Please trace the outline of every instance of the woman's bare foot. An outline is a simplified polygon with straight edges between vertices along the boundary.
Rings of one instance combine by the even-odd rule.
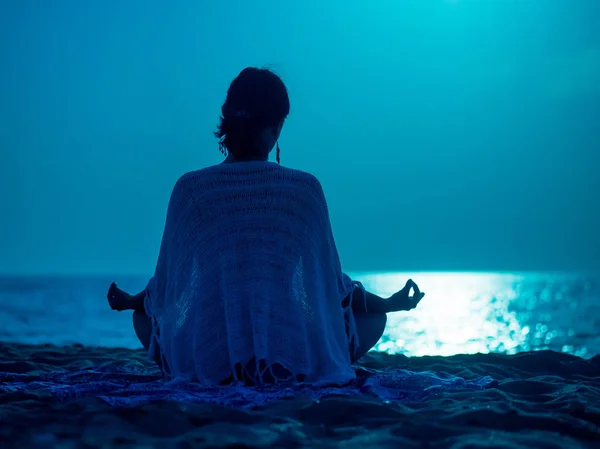
[[[119,311],[128,310],[135,310],[135,301],[133,296],[118,288],[114,282],[110,285],[107,297],[111,309]]]

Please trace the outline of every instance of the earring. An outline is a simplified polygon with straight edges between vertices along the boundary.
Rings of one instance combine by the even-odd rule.
[[[280,148],[278,143],[277,141],[276,154],[276,160],[279,165],[280,163]]]
[[[227,150],[225,144],[221,141],[218,146],[220,152],[226,157],[227,155]]]

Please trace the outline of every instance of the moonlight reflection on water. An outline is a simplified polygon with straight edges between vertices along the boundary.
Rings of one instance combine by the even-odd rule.
[[[411,356],[498,352],[512,354],[528,350],[551,349],[583,356],[590,355],[590,350],[598,354],[598,345],[590,349],[590,344],[600,345],[593,316],[600,316],[598,293],[594,287],[592,279],[577,275],[560,274],[474,273],[380,273],[355,275],[370,291],[387,297],[403,286],[410,276],[426,294],[416,310],[388,315],[388,325],[384,336],[375,349],[386,353],[400,353]]]
[[[600,353],[600,298],[597,277],[578,274],[526,273],[467,273],[463,272],[417,273],[349,273],[354,279],[361,280],[369,290],[387,297],[403,286],[409,277],[414,279],[427,295],[414,311],[389,314],[387,330],[375,349],[390,353],[401,353],[411,356],[488,352],[512,353],[546,348],[587,357]],[[139,348],[140,344],[133,331],[130,313],[117,313],[108,308],[105,291],[114,279],[126,290],[137,292],[144,288],[148,278],[141,277],[5,278],[0,278],[0,340],[28,343],[80,344],[96,346]]]

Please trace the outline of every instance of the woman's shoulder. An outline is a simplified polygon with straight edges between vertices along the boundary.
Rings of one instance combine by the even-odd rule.
[[[177,181],[176,185],[197,185],[206,182],[213,182],[219,180],[225,181],[230,180],[247,178],[260,178],[268,182],[295,183],[300,183],[321,190],[321,185],[316,176],[306,171],[283,166],[269,162],[249,162],[247,163],[241,163],[219,164],[191,171],[181,175]]]
[[[273,164],[261,167],[257,165],[254,170],[250,170],[248,164],[241,168],[241,164],[237,167],[212,166],[188,172],[180,176],[174,186],[171,198],[176,202],[184,198],[188,200],[200,202],[211,202],[224,195],[228,191],[240,191],[240,187],[245,191],[256,189],[257,193],[264,194],[264,192],[289,192],[294,194],[275,195],[281,201],[285,200],[293,205],[295,200],[298,208],[313,208],[320,211],[327,211],[323,206],[327,204],[322,186],[316,176],[306,171]]]

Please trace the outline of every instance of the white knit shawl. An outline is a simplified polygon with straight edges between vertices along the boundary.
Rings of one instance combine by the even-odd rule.
[[[242,366],[246,377],[260,384],[269,376],[277,381],[302,381],[317,384],[343,384],[356,377],[350,362],[349,341],[355,350],[358,344],[351,303],[341,304],[359,285],[343,273],[334,240],[327,206],[322,187],[313,175],[267,162],[241,162],[214,166],[186,174],[177,181],[169,202],[165,227],[155,272],[146,289],[145,310],[154,325],[149,355],[160,354],[167,378],[199,382],[205,385],[217,385],[234,375],[234,383],[241,380],[234,372]],[[273,373],[276,363],[293,376],[290,380]]]

